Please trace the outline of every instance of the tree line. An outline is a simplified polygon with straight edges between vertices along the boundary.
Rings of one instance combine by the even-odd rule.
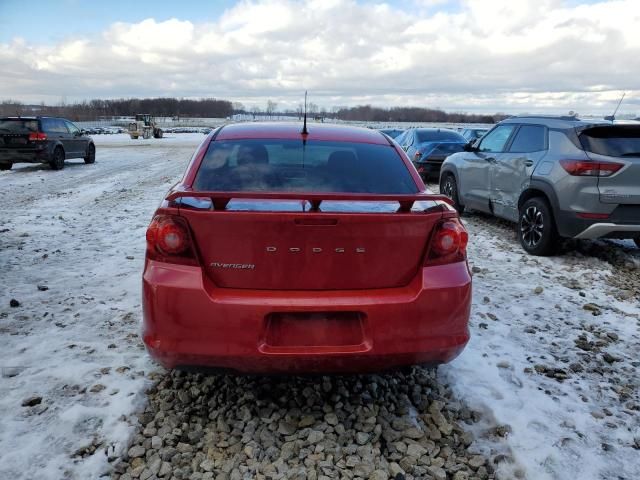
[[[96,99],[74,103],[61,103],[53,106],[42,103],[38,105],[26,105],[20,102],[8,100],[0,102],[0,115],[26,115],[61,116],[76,121],[88,121],[121,116],[132,116],[139,113],[148,113],[153,116],[164,117],[190,117],[213,118],[225,118],[233,114],[233,106],[230,101],[213,98],[193,99],[161,98],[129,99],[112,99],[106,100]]]
[[[139,113],[148,113],[154,116],[167,117],[215,118],[225,118],[235,114],[266,114],[270,117],[275,115],[302,116],[302,104],[295,109],[277,109],[278,104],[269,99],[264,110],[257,106],[246,108],[243,104],[214,98],[192,99],[165,98],[96,99],[68,104],[63,102],[57,105],[27,105],[17,101],[7,100],[0,102],[0,115],[7,116],[24,115],[62,116],[75,121],[88,121],[121,116],[132,116]],[[499,113],[493,115],[450,112],[438,109],[415,107],[393,107],[387,108],[364,105],[349,107],[334,107],[330,109],[322,108],[310,102],[307,109],[309,116],[350,121],[393,122],[440,122],[463,123],[495,123],[507,116]]]

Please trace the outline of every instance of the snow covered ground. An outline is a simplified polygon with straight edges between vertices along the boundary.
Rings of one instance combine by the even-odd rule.
[[[68,161],[64,170],[56,172],[39,165],[16,165],[12,171],[0,173],[0,191],[4,197],[0,234],[0,478],[95,478],[109,474],[110,461],[122,455],[137,428],[132,415],[146,403],[145,391],[166,374],[147,358],[137,334],[140,317],[140,275],[143,263],[145,227],[164,192],[178,180],[203,134],[180,134],[157,140],[131,140],[125,135],[96,136],[97,162],[87,166],[80,160]],[[462,356],[439,370],[439,380],[451,386],[458,400],[483,413],[483,420],[472,428],[476,438],[472,448],[489,457],[502,450],[495,445],[507,443],[517,463],[495,461],[503,478],[558,479],[634,479],[640,477],[640,412],[638,358],[640,343],[640,253],[631,242],[582,242],[570,244],[562,256],[545,259],[525,255],[516,242],[513,227],[483,215],[469,214],[463,218],[470,231],[470,260],[474,273],[473,338]]]

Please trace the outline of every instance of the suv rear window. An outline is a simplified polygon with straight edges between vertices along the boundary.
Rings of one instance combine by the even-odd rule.
[[[0,134],[18,134],[34,132],[38,132],[38,121],[34,119],[9,119],[5,118],[0,120]]]
[[[614,157],[640,157],[640,127],[634,126],[604,126],[600,127],[590,128],[581,132],[579,136],[582,146],[586,151],[602,155]]]
[[[301,140],[269,139],[212,141],[194,180],[194,189],[202,191],[262,191],[285,192],[337,192],[403,194],[417,193],[418,189],[409,171],[395,149],[391,146],[342,142],[307,141],[305,146]]]

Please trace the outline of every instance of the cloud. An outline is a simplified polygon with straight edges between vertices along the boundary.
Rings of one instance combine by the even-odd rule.
[[[94,37],[70,38],[52,45],[33,44],[17,38],[0,46],[0,91],[3,96],[28,101],[143,96],[219,97],[261,106],[270,97],[282,107],[298,105],[303,91],[308,88],[314,103],[326,106],[359,104],[436,106],[450,110],[479,111],[558,111],[602,112],[611,110],[622,90],[639,99],[640,41],[636,26],[640,23],[640,3],[636,0],[620,0],[571,6],[560,0],[464,0],[453,9],[449,2],[429,1],[403,8],[387,4],[331,1],[244,0],[225,12],[215,23],[194,23],[176,18],[160,22],[152,18],[136,23],[116,23]],[[448,8],[437,9],[441,2]]]

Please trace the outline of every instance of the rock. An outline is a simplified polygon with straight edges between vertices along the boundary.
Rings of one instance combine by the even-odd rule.
[[[50,288],[48,286],[44,285],[37,285],[37,289],[40,291],[46,291]]]
[[[135,445],[129,449],[127,453],[130,458],[134,458],[143,457],[145,454],[146,450],[143,446],[139,445]]]
[[[192,445],[185,443],[181,442],[176,445],[176,447],[177,451],[181,453],[189,453],[193,451],[193,449]]]
[[[430,467],[429,466],[428,471],[432,477],[436,480],[447,480],[447,475],[445,470],[439,467]]]
[[[469,466],[476,470],[481,466],[485,464],[485,458],[479,455],[475,455],[470,458],[468,462]]]
[[[96,384],[91,387],[89,391],[93,393],[97,393],[100,392],[106,388],[104,385],[100,384]]]
[[[297,426],[289,422],[281,421],[280,421],[278,425],[278,432],[283,435],[289,436],[294,434],[297,430]]]
[[[11,299],[9,303],[10,305],[10,307],[15,308],[19,307],[21,305],[19,301],[15,299]]]
[[[602,356],[603,360],[609,364],[612,364],[620,361],[620,358],[614,356],[607,352],[605,352]]]
[[[418,458],[428,453],[428,451],[422,446],[421,445],[412,443],[408,445],[407,450],[406,452],[407,456]]]
[[[32,396],[23,400],[21,404],[24,407],[32,407],[38,405],[42,403],[42,397],[40,396]]]
[[[368,480],[388,480],[389,477],[387,472],[383,470],[378,469],[373,471],[368,478],[370,479]]]
[[[453,477],[453,480],[469,480],[469,475],[467,472],[463,471],[459,471],[455,473]]]
[[[395,478],[399,475],[405,476],[405,472],[397,463],[393,462],[392,461],[389,465],[389,471],[392,477]]]
[[[474,265],[473,267],[472,265],[472,272],[475,273],[479,273],[483,270],[479,267]]]
[[[153,449],[158,450],[162,447],[163,442],[161,438],[162,437],[160,437],[156,435],[151,438],[151,445]]]
[[[356,435],[356,442],[360,445],[365,445],[369,440],[369,434],[362,432],[358,432]]]
[[[335,413],[327,413],[325,416],[325,420],[327,424],[334,426],[338,424],[339,422],[337,417]]]
[[[543,287],[539,286],[537,286],[536,288],[535,286],[534,293],[536,294],[540,294],[544,291]]]
[[[321,431],[315,430],[311,430],[307,438],[307,441],[311,444],[315,444],[321,441],[324,437],[324,433]]]
[[[315,424],[315,417],[314,417],[310,415],[303,415],[298,423],[298,427],[300,428],[304,428],[309,427]]]

